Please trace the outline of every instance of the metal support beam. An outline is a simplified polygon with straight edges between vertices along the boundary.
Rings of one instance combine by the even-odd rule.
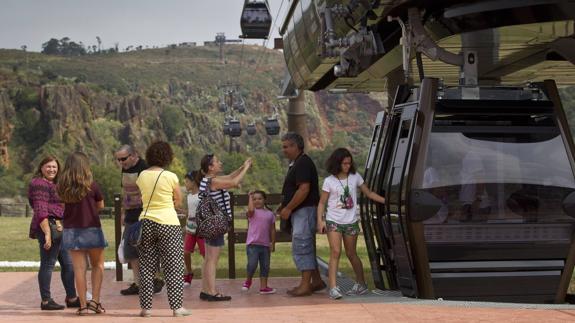
[[[287,116],[288,120],[288,131],[297,133],[301,135],[306,143],[309,142],[308,134],[306,124],[307,119],[307,115],[305,112],[305,95],[303,90],[300,90],[298,96],[294,98],[289,99]]]

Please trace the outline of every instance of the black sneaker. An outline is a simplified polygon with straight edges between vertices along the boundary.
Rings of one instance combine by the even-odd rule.
[[[70,300],[66,299],[66,306],[69,308],[80,308],[81,306],[80,302],[79,297],[76,297],[75,301],[68,301]]]
[[[157,294],[161,292],[165,284],[165,282],[161,279],[155,278],[154,281],[154,294]]]
[[[134,283],[132,283],[129,287],[120,291],[121,294],[124,295],[138,295],[139,291],[139,286]]]
[[[41,304],[41,310],[61,310],[65,309],[65,306],[63,305],[57,304],[53,299],[49,299],[45,305],[42,301]]]

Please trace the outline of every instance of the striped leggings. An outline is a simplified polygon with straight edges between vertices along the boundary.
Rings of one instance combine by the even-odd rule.
[[[143,309],[152,309],[153,287],[153,281],[157,268],[158,258],[164,270],[169,305],[172,310],[178,309],[182,307],[183,299],[183,278],[184,274],[183,251],[182,230],[179,225],[164,225],[148,220],[142,220],[142,243],[138,249],[140,266],[139,270],[140,274],[140,286],[139,295],[140,307]]]

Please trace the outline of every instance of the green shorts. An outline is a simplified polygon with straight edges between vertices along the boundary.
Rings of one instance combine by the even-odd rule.
[[[354,236],[359,234],[360,230],[359,225],[359,221],[349,224],[339,224],[335,222],[327,220],[326,223],[327,231],[330,232],[338,232],[344,235]]]

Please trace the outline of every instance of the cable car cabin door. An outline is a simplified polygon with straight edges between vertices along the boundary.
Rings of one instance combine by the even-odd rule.
[[[407,191],[409,188],[408,181],[413,139],[415,132],[419,102],[410,102],[402,104],[393,107],[393,113],[400,113],[394,147],[392,149],[392,161],[386,179],[386,219],[390,226],[393,244],[394,263],[397,271],[397,280],[399,288],[404,296],[413,297],[418,297],[417,283],[415,273],[414,258],[410,247],[406,208],[407,200],[406,202]]]
[[[393,262],[393,252],[391,226],[385,214],[384,205],[374,202],[362,195],[360,202],[360,208],[361,222],[375,286],[380,289],[398,290],[396,265]],[[382,111],[377,115],[372,136],[372,141],[366,162],[364,176],[365,182],[369,189],[381,195],[385,195],[384,183],[385,173],[390,163],[389,158],[397,131],[399,116],[393,117]]]

